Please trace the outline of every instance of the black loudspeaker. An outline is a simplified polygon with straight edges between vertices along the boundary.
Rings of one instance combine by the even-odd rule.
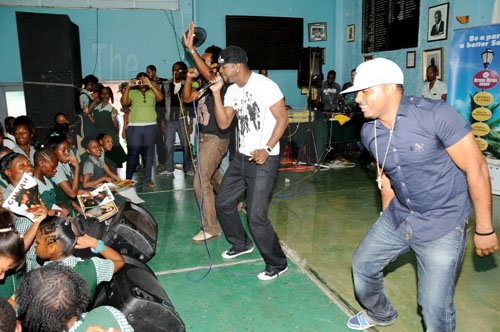
[[[138,259],[143,262],[147,262],[155,255],[158,230],[157,222],[152,215],[144,209],[137,205],[129,203],[122,206],[117,214],[111,222],[106,233],[102,239],[104,243],[122,254]]]
[[[308,48],[303,48],[300,52],[297,83],[299,88],[305,87],[309,87],[309,82],[311,82],[311,86],[320,87],[323,80],[322,68],[323,60],[323,52],[324,48],[316,48],[306,47]]]
[[[82,78],[81,67],[79,32],[78,26],[71,22],[67,15],[42,14],[23,12],[16,12],[17,26],[23,78],[23,85],[26,104],[27,114],[37,127],[37,135],[39,139],[53,124],[53,116],[60,112],[66,113],[70,121],[74,123],[76,113],[79,109],[79,97]]]
[[[144,269],[127,263],[122,269],[115,274],[110,282],[103,283],[98,287],[94,301],[94,307],[105,305],[110,305],[120,310],[126,317],[128,321],[135,331],[160,332],[164,331],[175,332],[181,332],[185,331],[185,326],[172,304],[168,296],[154,275],[150,270]]]

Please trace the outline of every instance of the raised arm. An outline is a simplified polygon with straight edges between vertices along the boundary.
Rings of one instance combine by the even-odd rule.
[[[205,62],[205,61],[198,53],[194,47],[195,27],[195,23],[191,22],[187,33],[183,33],[183,40],[184,44],[189,51],[191,55],[200,74],[208,81],[214,80],[216,78],[216,74],[211,71],[209,66]]]

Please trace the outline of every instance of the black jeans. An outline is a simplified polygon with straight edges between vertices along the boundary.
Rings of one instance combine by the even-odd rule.
[[[236,207],[237,201],[243,192],[247,191],[247,217],[251,234],[266,264],[266,271],[280,271],[287,266],[287,261],[279,242],[278,238],[268,217],[268,208],[269,198],[277,172],[279,164],[279,156],[269,156],[265,164],[260,165],[248,160],[248,156],[238,153],[233,159],[223,179],[220,190],[216,199],[216,206],[218,218],[226,238],[236,251],[251,248],[252,243],[244,229]]]

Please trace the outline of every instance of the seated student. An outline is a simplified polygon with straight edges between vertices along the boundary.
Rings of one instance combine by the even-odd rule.
[[[123,163],[126,161],[126,157],[124,160],[120,160],[116,161],[118,159],[113,156],[113,146],[114,142],[112,136],[107,134],[101,133],[96,138],[104,152],[105,162],[114,174],[118,174],[117,169],[123,167]]]
[[[47,209],[41,200],[38,205],[37,203],[28,210],[40,218],[35,222],[25,216],[15,215],[14,222],[15,228],[23,238],[25,251],[26,251],[26,270],[28,271],[39,266],[36,260],[36,255],[32,244],[34,239],[40,222],[46,217],[48,212]],[[31,164],[27,158],[23,155],[13,152],[3,157],[0,161],[0,173],[8,183],[8,185],[3,191],[3,200],[7,199],[19,182],[25,172],[33,175],[33,172]]]
[[[0,146],[0,159],[1,159],[6,155],[13,152],[10,148],[4,146]],[[0,176],[0,190],[5,188],[9,184],[3,179],[4,178]],[[0,195],[0,199],[2,200],[0,205],[3,204],[3,199],[2,195]]]
[[[6,299],[0,298],[0,331],[5,332],[20,332],[21,328],[20,324],[17,324],[16,314],[14,309],[10,303]]]
[[[88,288],[83,278],[70,268],[59,264],[49,264],[26,274],[21,282],[20,286],[16,293],[16,300],[18,311],[18,317],[24,329],[31,331],[47,332],[56,331],[82,332],[91,326],[99,325],[127,332],[134,331],[123,314],[118,310],[109,306],[98,307],[86,312],[90,299]]]
[[[98,284],[105,281],[110,281],[114,273],[123,267],[124,263],[123,257],[113,249],[107,246],[101,241],[94,238],[86,234],[77,238],[72,228],[72,224],[68,219],[55,217],[47,217],[40,225],[36,237],[36,252],[39,259],[47,261],[44,265],[51,262],[59,262],[64,265],[74,268],[84,279],[87,283],[92,297]],[[72,253],[75,248],[80,249],[91,248],[94,253],[98,253],[105,258],[92,257],[86,260],[73,256]]]
[[[54,151],[47,147],[45,147],[35,153],[34,160],[35,158],[34,176],[37,181],[39,193],[45,205],[48,209],[48,216],[57,215],[65,218],[69,213],[69,209],[63,205],[59,206],[56,203],[56,191],[51,178],[55,175],[58,163],[57,157]],[[54,204],[62,209],[53,209]]]
[[[7,210],[3,208],[0,208],[0,298],[8,299],[13,295],[15,290],[17,287],[22,271],[16,271],[16,269],[20,269],[24,263],[25,257],[25,252],[23,240],[16,232],[13,226],[13,215]]]
[[[83,180],[82,178],[83,188],[88,189],[97,187],[102,184],[108,182],[112,182],[116,180],[120,180],[120,178],[110,170],[108,166],[105,162],[104,155],[100,145],[96,139],[89,139],[86,137],[82,142],[82,144],[85,148],[88,155],[88,160],[85,161],[82,168],[82,172]]]
[[[56,201],[62,203],[67,207],[73,207],[72,216],[76,215],[76,211],[82,213],[78,203],[75,202],[76,196],[80,194],[88,194],[88,191],[83,190],[79,190],[80,180],[80,166],[76,157],[70,153],[69,148],[70,145],[64,134],[50,136],[47,141],[47,146],[54,151],[58,159],[58,165],[56,171],[56,173],[52,179],[57,186],[56,191]]]
[[[27,157],[33,165],[34,163],[34,157],[35,149],[32,144],[35,134],[35,128],[33,122],[26,116],[18,116],[14,121],[14,134],[16,141],[16,147],[13,148],[13,151],[21,154]]]

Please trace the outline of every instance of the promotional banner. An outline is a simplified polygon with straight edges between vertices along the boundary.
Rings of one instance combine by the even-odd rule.
[[[500,75],[500,24],[492,25],[459,30],[455,31],[452,43],[450,66],[450,80],[448,86],[448,102],[470,123],[478,145],[488,161],[492,186],[492,192],[500,196]]]

